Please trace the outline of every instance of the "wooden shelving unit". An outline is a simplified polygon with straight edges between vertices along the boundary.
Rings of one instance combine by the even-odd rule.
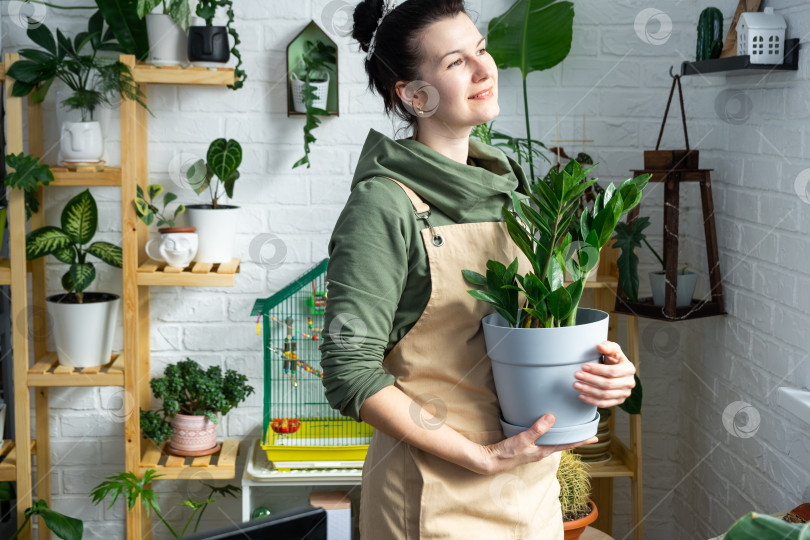
[[[18,447],[31,447],[37,458],[37,497],[51,503],[48,388],[68,386],[121,386],[132,399],[125,400],[125,470],[140,474],[153,467],[166,479],[234,479],[238,441],[226,440],[217,454],[203,458],[176,458],[141,437],[138,410],[151,408],[149,323],[149,286],[233,286],[240,264],[238,259],[216,265],[197,264],[186,270],[169,267],[150,261],[145,252],[148,229],[137,217],[133,206],[137,185],[145,189],[148,183],[148,120],[146,111],[131,100],[121,102],[121,167],[71,170],[60,166],[51,166],[55,179],[48,187],[120,187],[121,203],[123,267],[123,350],[114,352],[108,365],[91,368],[72,368],[59,365],[55,353],[47,350],[46,335],[29,334],[27,317],[14,317],[13,331],[16,441],[4,441],[0,451],[0,480],[17,480],[17,519],[22,523],[25,509],[32,504],[31,452],[17,452]],[[0,284],[11,286],[12,313],[45,310],[45,259],[26,262],[25,251],[26,225],[23,194],[17,190],[9,190],[9,213],[10,259],[0,260]],[[226,86],[235,82],[233,69],[156,67],[136,63],[132,55],[123,55],[120,60],[129,66],[146,99],[149,84]],[[5,80],[6,67],[19,60],[19,54],[7,54],[0,68],[0,76],[5,82],[6,104],[7,152],[22,153],[24,139],[22,98],[11,97],[11,80]],[[28,118],[28,152],[35,155],[43,155],[43,109],[29,99],[27,104]],[[134,540],[151,539],[151,526],[139,504],[127,513],[127,538]],[[29,389],[34,389],[36,432],[31,438]],[[30,219],[32,229],[45,225],[44,209]],[[30,524],[20,535],[21,540],[30,540],[32,531]],[[51,536],[46,527],[39,527],[39,538],[46,540]],[[27,303],[28,275],[31,279],[32,302]],[[29,343],[37,360],[29,365]],[[42,189],[36,196],[42,202]]]

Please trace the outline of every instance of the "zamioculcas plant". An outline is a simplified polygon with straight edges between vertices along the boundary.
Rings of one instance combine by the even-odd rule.
[[[532,183],[527,203],[517,192],[512,193],[514,213],[505,207],[503,211],[510,237],[531,262],[532,271],[523,276],[517,274],[518,262],[516,258],[509,267],[498,261],[488,261],[486,277],[472,270],[464,270],[463,274],[470,283],[480,286],[485,290],[469,290],[473,297],[491,304],[513,327],[532,328],[546,328],[576,325],[576,313],[589,273],[597,264],[600,251],[609,241],[620,218],[638,204],[650,175],[644,175],[624,181],[617,189],[612,183],[597,197],[592,210],[583,212],[579,220],[575,219],[580,197],[597,179],[586,180],[587,175],[594,167],[583,170],[578,162],[571,160],[563,170],[551,169],[549,183],[539,180]],[[567,268],[574,279],[567,287],[564,283],[564,272]],[[527,300],[519,306],[518,292],[523,292]]]
[[[66,292],[75,296],[75,301],[82,304],[84,292],[96,277],[95,266],[86,258],[91,255],[112,266],[121,268],[123,263],[121,247],[107,242],[97,241],[89,244],[96,233],[98,221],[98,211],[96,203],[89,190],[85,190],[68,201],[61,214],[61,227],[47,226],[31,231],[26,238],[26,259],[31,260],[51,254],[60,261],[70,265],[69,269],[63,276],[61,282]]]
[[[238,168],[242,161],[242,147],[236,140],[220,138],[215,140],[210,145],[206,157],[207,163],[203,160],[198,160],[188,170],[186,176],[193,190],[199,195],[208,188],[211,199],[211,206],[217,209],[219,200],[224,194],[229,198],[233,197],[234,183],[241,177]],[[214,176],[217,180],[212,183]]]

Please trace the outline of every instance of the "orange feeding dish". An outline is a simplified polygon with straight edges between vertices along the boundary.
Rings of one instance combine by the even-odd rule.
[[[271,427],[274,432],[280,434],[284,434],[293,433],[298,430],[301,424],[300,419],[294,418],[276,419],[271,422]]]

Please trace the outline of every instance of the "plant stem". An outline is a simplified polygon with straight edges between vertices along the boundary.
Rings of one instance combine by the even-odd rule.
[[[530,166],[530,179],[533,183],[535,179],[533,164],[532,147],[532,140],[530,128],[528,101],[527,86],[526,78],[524,75],[523,82],[524,110],[528,144],[528,154],[527,158]]]
[[[208,505],[208,501],[210,501],[212,496],[214,492],[213,488],[207,497],[206,496],[206,501],[200,510],[200,512],[198,515],[194,528],[192,532],[196,533],[203,514]]]
[[[170,532],[175,538],[179,538],[182,536],[177,533],[165,519],[162,515],[158,509],[152,506],[153,511],[167,528]]]
[[[30,515],[26,515],[23,523],[17,531],[13,534],[9,540],[13,540],[13,539],[17,538],[20,533],[26,526],[30,519]]]
[[[662,259],[656,251],[649,243],[646,239],[647,238],[642,238],[642,239],[644,243],[651,251],[660,263],[662,267],[662,269],[665,269],[665,265],[663,260]]]

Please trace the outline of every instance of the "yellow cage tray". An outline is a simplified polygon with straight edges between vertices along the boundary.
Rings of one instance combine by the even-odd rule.
[[[307,468],[357,468],[362,467],[374,429],[368,424],[356,422],[350,418],[340,419],[321,418],[311,419],[301,419],[300,427],[292,433],[276,433],[269,425],[261,446],[276,469],[283,470]]]

